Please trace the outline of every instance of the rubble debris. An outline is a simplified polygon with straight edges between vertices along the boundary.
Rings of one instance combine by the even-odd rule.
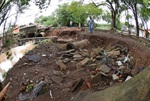
[[[83,77],[82,79],[81,77],[80,79],[74,82],[73,84],[73,88],[71,90],[72,92],[76,90],[81,86],[82,86],[82,85],[84,81]]]
[[[57,39],[57,42],[62,43],[66,43],[73,42],[73,39],[59,39],[61,38]]]
[[[103,50],[104,49],[99,47],[97,48],[92,49],[91,56],[93,58],[101,58],[99,55],[99,53],[100,55]]]
[[[129,76],[128,76],[125,81],[127,81],[131,79],[133,77]]]
[[[100,71],[99,73],[98,73],[92,78],[91,83],[92,84],[93,84],[97,83],[101,81],[101,75],[102,75]]]
[[[116,56],[120,55],[121,51],[120,53],[120,50],[111,50],[113,51],[108,52],[108,56],[116,57]]]
[[[40,61],[41,57],[38,55],[34,54],[32,55],[28,55],[27,57],[29,61],[32,61],[36,63]]]
[[[26,94],[20,93],[19,96],[19,100],[23,101],[26,100],[33,100],[36,96],[37,98],[37,96],[41,90],[42,88],[43,87],[47,84],[43,81],[40,82],[36,85],[35,86],[33,90],[28,94]]]
[[[63,60],[58,60],[57,63],[60,68],[60,70],[64,71],[65,70],[67,69],[66,65],[61,61]]]
[[[119,78],[116,74],[115,74],[112,75],[113,81],[120,79]]]
[[[118,65],[118,66],[122,66],[123,65],[121,61],[116,61]]]
[[[81,68],[81,66],[85,65],[91,60],[89,58],[85,58],[85,59],[78,63],[77,63],[76,67],[77,69]]]
[[[50,97],[53,99],[52,91],[50,89]]]
[[[53,76],[49,78],[55,83],[59,85],[60,85],[60,84],[63,80],[64,79],[58,76]]]
[[[129,54],[128,54],[123,61],[123,63],[127,63],[125,62],[130,61],[129,56]]]
[[[116,46],[109,50],[106,50],[103,48],[98,47],[96,48],[91,49],[91,51],[89,50],[81,49],[81,47],[77,47],[72,43],[70,43],[69,42],[68,47],[69,50],[58,53],[62,56],[61,58],[64,64],[65,63],[71,63],[71,61],[77,62],[76,63],[76,69],[80,69],[81,67],[86,65],[88,67],[91,67],[89,68],[93,71],[90,71],[93,76],[95,77],[91,76],[92,77],[90,81],[91,84],[95,84],[101,81],[103,76],[104,76],[106,80],[107,78],[109,83],[112,81],[110,80],[111,78],[113,82],[117,82],[116,81],[121,83],[122,82],[127,78],[124,77],[126,77],[133,74],[134,73],[132,65],[132,63],[130,63],[129,50],[126,46],[125,48],[122,46]],[[77,46],[80,42],[79,43],[77,42],[78,43]],[[86,41],[88,41],[87,39]],[[89,64],[87,65],[85,64]]]
[[[80,41],[75,42],[71,43],[73,44],[69,43],[66,45],[66,49],[71,49],[80,48],[84,48],[88,46],[90,44],[89,40],[85,39]]]
[[[91,85],[88,80],[84,80],[85,83],[89,89],[91,89]]]
[[[72,57],[75,58],[82,58],[82,55],[76,54]]]
[[[55,75],[60,76],[64,75],[64,73],[60,71],[52,70],[52,73]]]
[[[112,68],[110,68],[106,65],[100,65],[102,66],[98,67],[98,69],[105,73],[109,73],[111,69]]]

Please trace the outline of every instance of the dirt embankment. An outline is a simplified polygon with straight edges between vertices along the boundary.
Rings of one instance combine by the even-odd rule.
[[[121,36],[120,38],[120,36],[109,33],[105,33],[99,34],[97,31],[96,34],[92,35],[86,35],[86,34],[81,37],[81,38],[85,39],[83,38],[87,38],[91,43],[91,46],[96,47],[101,46],[99,47],[110,48],[114,46],[119,44],[125,47],[128,47],[130,51],[131,56],[135,57],[134,58],[134,65],[136,68],[141,67],[146,67],[150,65],[150,49],[148,49],[148,48],[144,46],[136,40],[134,40],[126,36]]]

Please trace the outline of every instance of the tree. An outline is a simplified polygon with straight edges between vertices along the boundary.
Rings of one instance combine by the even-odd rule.
[[[29,7],[29,2],[33,2],[36,3],[34,4],[38,6],[40,10],[47,8],[50,3],[51,0],[1,0],[0,3],[0,25],[5,21],[11,16],[19,13],[23,13],[22,12],[28,5]],[[17,6],[16,13],[15,14],[9,15],[10,12],[13,7],[13,6]]]
[[[65,4],[59,5],[58,10],[57,8],[55,12],[54,10],[55,14],[55,18],[59,20],[57,20],[58,22],[59,23],[63,26],[67,26],[69,22],[70,19],[71,21],[72,17],[71,12],[69,12],[68,13],[67,8],[69,5],[67,3],[63,3]]]
[[[125,25],[128,27],[128,31],[130,35],[131,33],[131,29],[133,26],[130,22],[130,20],[132,17],[127,10]]]
[[[107,11],[103,13],[102,18],[102,19],[108,23],[111,23],[111,14]]]
[[[134,16],[134,17],[136,24],[136,35],[139,36],[139,26],[138,13],[138,7],[140,7],[140,5],[144,5],[144,1],[143,3],[144,0],[122,0],[122,1],[126,6],[127,8],[131,10]]]
[[[80,25],[84,25],[84,23],[85,23],[87,18],[89,15],[96,16],[100,15],[102,12],[102,10],[96,7],[92,4],[82,4],[84,3],[80,1],[78,2],[75,1],[73,2],[68,6],[67,11],[70,12],[74,21],[75,22],[79,24],[80,27]]]
[[[34,21],[37,23],[38,23],[42,24],[46,26],[55,26],[56,28],[57,24],[58,20],[57,22],[58,18],[57,20],[53,14],[50,16],[41,16]]]
[[[147,30],[148,28],[148,23],[147,23],[150,19],[150,8],[149,4],[150,6],[150,1],[149,0],[145,0],[144,2],[144,6],[143,4],[141,8],[139,15],[140,13],[140,17],[142,21],[142,25],[145,27],[143,28]]]
[[[105,2],[100,2],[102,3],[97,4],[92,0],[93,4],[97,7],[102,6],[103,5],[104,7],[104,5],[107,6],[108,10],[109,9],[111,13],[111,17],[112,23],[111,21],[112,27],[113,28],[117,29],[115,28],[117,28],[116,23],[116,19],[118,15],[119,18],[120,14],[119,16],[120,2],[120,0],[105,0]]]
[[[86,20],[89,15],[97,16],[101,14],[103,12],[101,11],[103,10],[99,9],[93,5],[91,4],[83,4],[83,1],[79,1],[79,2],[74,1],[70,4],[65,3],[61,5],[59,5],[58,9],[55,10],[53,14],[54,16],[55,14],[55,20],[56,18],[59,24],[60,22],[62,26],[68,26],[70,21],[72,21],[74,25],[78,25],[80,24],[82,26],[86,23],[88,22]]]

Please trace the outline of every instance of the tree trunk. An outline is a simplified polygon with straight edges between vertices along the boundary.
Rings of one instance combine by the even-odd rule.
[[[113,10],[112,12],[112,28],[115,28],[116,30],[116,14]]]
[[[133,15],[135,16],[136,28],[136,34],[138,38],[139,36],[139,26],[137,14]]]
[[[136,34],[138,38],[139,36],[139,26],[137,13],[136,4],[134,5],[135,11],[133,12],[136,24]]]

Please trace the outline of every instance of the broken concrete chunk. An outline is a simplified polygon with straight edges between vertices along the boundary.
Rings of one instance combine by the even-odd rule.
[[[80,69],[82,67],[81,63],[77,63],[76,65],[76,69]]]
[[[108,75],[102,72],[100,72],[102,75],[107,77]]]
[[[89,58],[86,58],[80,62],[82,66],[87,64],[90,60]]]
[[[65,58],[70,58],[74,55],[70,54],[63,54],[62,57]]]
[[[75,49],[71,49],[63,52],[61,53],[67,53],[65,54],[75,52]]]
[[[82,48],[87,47],[90,43],[91,42],[87,39],[82,40],[77,42],[74,42],[73,45],[78,48]]]
[[[69,58],[65,58],[63,62],[66,63],[70,62],[71,60]]]
[[[35,62],[39,62],[41,58],[39,55],[34,54],[32,55],[27,56],[28,60]]]
[[[116,61],[118,65],[118,66],[122,66],[123,65],[121,61]]]
[[[82,55],[77,54],[72,57],[76,58],[82,58]]]
[[[101,80],[101,73],[100,72],[98,73],[92,78],[91,83],[92,84],[99,83]]]
[[[120,79],[119,78],[116,74],[115,74],[112,75],[113,81]]]
[[[88,66],[93,67],[97,66],[97,64],[91,64]]]
[[[114,64],[115,62],[113,58],[107,58],[106,63],[107,64]]]
[[[127,81],[133,77],[129,76],[128,76],[125,81]]]
[[[99,47],[94,49],[93,48],[91,55],[91,57],[95,57],[98,56],[103,49]]]
[[[113,51],[108,52],[108,56],[112,56],[113,57],[117,56],[121,54],[120,51],[121,50],[111,50]]]
[[[66,70],[67,67],[66,66],[62,61],[63,60],[58,60],[57,63],[61,70]]]
[[[89,58],[86,58],[80,62],[76,65],[77,70],[78,69],[82,66],[87,64],[90,60]]]
[[[63,80],[61,77],[57,76],[52,76],[51,79],[53,82],[59,85]]]
[[[64,73],[60,71],[52,70],[52,73],[55,75],[59,75],[60,76],[64,75]]]
[[[106,73],[110,72],[111,68],[110,68],[106,65],[100,65],[102,66],[98,67],[98,69],[105,73]]]

